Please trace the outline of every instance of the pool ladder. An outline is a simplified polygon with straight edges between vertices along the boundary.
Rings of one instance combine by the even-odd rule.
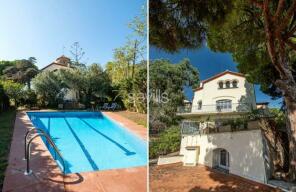
[[[30,146],[33,140],[38,137],[42,137],[43,136],[50,145],[51,145],[55,152],[54,158],[56,161],[56,157],[57,153],[59,155],[61,160],[62,160],[63,172],[64,175],[65,173],[65,162],[61,154],[54,143],[50,137],[44,130],[37,128],[33,129],[32,129],[26,132],[25,137],[25,144],[24,146],[25,156],[23,160],[26,160],[26,169],[24,173],[25,175],[29,175],[32,174],[32,170],[30,168]],[[28,137],[30,133],[34,134],[38,134],[34,136],[28,141]],[[35,132],[38,131],[40,132]]]

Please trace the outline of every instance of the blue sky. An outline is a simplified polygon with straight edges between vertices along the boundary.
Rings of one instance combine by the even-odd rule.
[[[103,65],[112,59],[113,53],[113,49],[120,47],[126,42],[126,38],[131,32],[127,25],[136,15],[140,14],[142,5],[146,4],[146,0],[48,0],[44,1],[32,0],[12,0],[8,1],[0,0],[0,60],[10,60],[27,58],[31,56],[36,57],[38,67],[40,68],[50,63],[64,53],[66,56],[70,56],[69,49],[73,42],[78,41],[85,52],[84,60],[89,64],[95,62],[99,63]]]
[[[205,47],[195,50],[181,50],[180,52],[172,54],[166,52],[158,49],[154,47],[150,47],[150,59],[167,59],[174,63],[179,63],[182,59],[187,58],[190,60],[191,64],[195,66],[199,70],[200,76],[200,80],[206,79],[218,73],[225,71],[225,70],[238,71],[236,67],[237,64],[233,61],[231,54],[227,53],[213,52],[209,48]],[[267,95],[266,95],[260,91],[260,86],[256,85],[255,84],[256,101],[259,102],[266,102],[264,101],[270,102],[269,107],[280,107],[281,99],[277,100],[273,100]],[[185,92],[188,98],[191,99],[193,94],[191,89],[186,89]]]

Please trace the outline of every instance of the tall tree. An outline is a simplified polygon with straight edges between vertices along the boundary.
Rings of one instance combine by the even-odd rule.
[[[3,73],[4,69],[10,66],[11,66],[15,65],[15,61],[9,61],[3,60],[1,61],[0,62],[0,78],[3,78]]]
[[[179,119],[176,117],[177,107],[182,105],[185,98],[184,91],[184,86],[191,86],[195,89],[198,85],[199,79],[199,74],[196,68],[190,64],[189,60],[183,60],[177,64],[173,64],[166,60],[156,60],[150,62],[149,84],[150,94],[150,131],[158,131],[166,128],[172,125],[177,124]]]
[[[140,14],[135,17],[128,25],[133,31],[127,38],[126,44],[114,50],[114,57],[113,61],[107,63],[106,68],[111,80],[114,87],[116,87],[118,92],[121,97],[126,108],[129,110],[140,112],[146,112],[146,105],[143,105],[143,103],[147,103],[144,96],[144,100],[138,97],[140,93],[143,94],[142,89],[136,84],[140,81],[146,82],[143,77],[143,73],[148,71],[142,68],[147,66],[146,53],[146,11],[145,6],[143,6]]]
[[[132,56],[132,71],[131,76],[133,80],[134,78],[135,66],[138,60],[147,60],[146,57],[146,47],[147,35],[146,31],[147,27],[146,23],[146,7],[142,6],[140,14],[134,17],[134,18],[128,25],[133,31],[133,33],[128,37],[128,41],[127,45],[130,53]]]
[[[151,13],[150,16],[151,43],[161,48],[171,51],[176,51],[181,48],[196,48],[200,47],[203,41],[207,40],[211,48],[222,51],[230,51],[234,56],[240,65],[239,69],[246,73],[250,76],[249,79],[254,80],[262,84],[265,91],[270,93],[274,96],[283,96],[286,105],[289,122],[287,129],[290,143],[290,172],[291,180],[296,180],[296,95],[295,66],[295,57],[296,43],[295,39],[296,27],[296,0],[252,0],[218,1],[213,0],[207,1],[165,1],[158,0],[150,2]],[[208,14],[212,11],[216,12],[216,14]],[[217,36],[225,38],[219,39]]]
[[[85,67],[85,65],[82,61],[83,57],[84,57],[85,53],[81,47],[79,43],[80,42],[75,42],[71,45],[70,52],[72,56],[72,65],[75,67]]]
[[[28,87],[28,89],[31,89],[31,79],[37,75],[38,73],[38,67],[34,64],[36,64],[36,59],[33,57],[31,57],[28,59],[17,60],[13,62],[15,64],[11,65],[10,65],[3,70],[3,74],[5,79],[12,80],[16,82],[26,84]]]
[[[292,13],[295,8],[295,2],[289,1],[237,1],[234,5],[234,10],[230,13],[228,21],[220,26],[213,26],[209,33],[209,44],[212,49],[228,51],[232,52],[234,57],[239,64],[240,71],[248,74],[248,78],[251,82],[260,83],[263,91],[272,96],[283,96],[287,111],[288,119],[291,121],[287,128],[287,132],[289,136],[290,160],[290,175],[292,180],[296,180],[296,107],[295,103],[296,99],[296,86],[295,82],[296,56],[293,46],[293,41],[296,27],[295,20],[296,15]]]

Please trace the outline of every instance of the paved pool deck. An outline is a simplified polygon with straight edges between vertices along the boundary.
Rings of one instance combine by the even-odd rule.
[[[32,154],[30,163],[33,174],[25,177],[24,173],[26,166],[26,161],[22,160],[24,156],[24,137],[27,130],[34,128],[25,111],[17,112],[14,128],[14,131],[10,150],[8,166],[6,170],[4,183],[3,192],[27,192],[38,191],[57,192],[61,191],[74,192],[90,192],[94,191],[99,192],[130,192],[147,191],[147,166],[130,168],[78,173],[63,175],[60,169],[42,141],[39,137],[34,140],[31,146]],[[118,115],[111,112],[103,112],[104,114],[120,123],[143,139],[147,141],[147,130],[146,128]]]

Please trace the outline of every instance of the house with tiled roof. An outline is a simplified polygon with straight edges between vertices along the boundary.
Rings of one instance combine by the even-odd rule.
[[[256,103],[256,97],[253,84],[249,83],[244,75],[240,73],[229,71],[225,71],[208,79],[201,81],[200,86],[194,90],[194,96],[191,104],[179,108],[177,115],[183,118],[181,125],[181,132],[182,136],[181,141],[180,154],[182,158],[183,165],[188,166],[194,166],[200,164],[249,179],[263,183],[267,183],[269,171],[268,168],[269,160],[266,151],[266,142],[263,136],[260,128],[258,119],[245,119],[256,110],[260,109],[262,113],[267,113],[267,103]]]
[[[72,69],[73,67],[71,65],[71,59],[63,55],[59,57],[56,60],[42,68],[41,71],[45,72],[46,71],[57,71],[61,69]],[[64,100],[67,101],[77,101],[79,97],[78,91],[72,90],[67,89],[69,90],[64,89],[65,93]]]
[[[63,55],[59,57],[56,60],[42,68],[41,70],[44,71],[54,71],[58,69],[66,69],[71,68],[71,62],[70,58],[67,57]]]

